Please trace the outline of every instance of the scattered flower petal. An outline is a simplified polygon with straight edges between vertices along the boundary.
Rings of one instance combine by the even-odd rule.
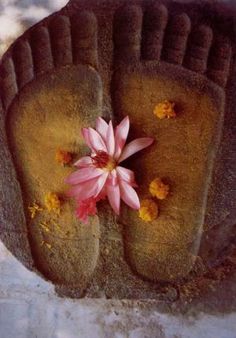
[[[44,231],[48,233],[48,232],[52,232],[51,231],[47,222],[41,222],[39,223],[41,227]]]
[[[43,207],[42,209],[35,201],[33,204],[33,205],[28,207],[28,209],[30,213],[31,219],[34,219],[35,218],[37,213],[43,211]]]

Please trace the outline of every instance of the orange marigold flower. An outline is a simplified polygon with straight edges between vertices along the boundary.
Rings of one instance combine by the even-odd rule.
[[[139,210],[139,216],[142,220],[146,222],[150,222],[154,220],[158,217],[158,207],[156,203],[151,199],[143,199],[145,200],[141,201],[141,206]]]
[[[72,160],[72,154],[69,152],[59,149],[58,149],[55,155],[55,158],[56,162],[62,165],[64,165],[69,164]]]
[[[55,193],[50,192],[46,194],[44,199],[47,210],[51,212],[52,211],[58,214],[60,214],[61,206],[61,202],[57,194]]]
[[[161,200],[163,200],[168,196],[170,188],[169,185],[162,183],[164,182],[160,179],[162,178],[156,178],[151,182],[149,186],[149,190],[152,196],[157,198]]]
[[[175,105],[175,103],[165,100],[157,105],[154,110],[154,113],[159,119],[172,118],[176,117],[176,113],[174,109]]]

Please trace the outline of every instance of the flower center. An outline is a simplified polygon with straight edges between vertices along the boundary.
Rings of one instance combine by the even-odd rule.
[[[95,156],[92,156],[92,160],[93,160],[95,166],[102,169],[109,171],[111,171],[115,168],[117,164],[116,161],[105,152],[103,151],[98,151]]]

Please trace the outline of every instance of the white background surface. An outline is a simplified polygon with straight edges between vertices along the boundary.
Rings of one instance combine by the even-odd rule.
[[[198,318],[180,316],[176,317],[160,313],[156,311],[144,309],[135,302],[129,302],[129,306],[124,306],[123,302],[116,301],[96,300],[89,299],[77,300],[63,299],[56,296],[53,286],[29,271],[16,260],[0,241],[0,338],[165,338],[236,338],[236,315],[232,314],[221,316],[214,316],[199,314]]]
[[[217,317],[201,314],[196,318],[175,317],[139,307],[135,301],[131,306],[124,306],[122,302],[101,300],[78,300],[62,299],[56,296],[53,285],[44,281],[33,273],[29,271],[16,260],[0,241],[0,338],[135,338],[157,338],[161,337],[174,338],[236,338],[236,314],[231,314]],[[31,25],[46,16],[65,5],[68,0],[0,0],[0,53],[3,53],[12,41]]]

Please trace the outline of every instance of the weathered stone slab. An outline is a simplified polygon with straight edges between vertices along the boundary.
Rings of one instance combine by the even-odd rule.
[[[75,297],[83,296],[116,298],[155,299],[172,302],[179,298],[184,299],[198,297],[205,287],[227,279],[234,272],[235,260],[232,254],[235,247],[236,169],[235,65],[234,60],[235,43],[233,14],[222,7],[205,3],[184,5],[171,3],[165,5],[154,2],[129,1],[128,5],[120,1],[79,1],[73,0],[66,8],[31,28],[6,53],[0,66],[2,106],[0,113],[0,201],[1,239],[17,258],[55,284],[60,294]],[[160,203],[160,218],[149,224],[142,222],[135,213],[123,209],[120,218],[116,220],[106,203],[101,204],[99,215],[88,228],[76,221],[72,203],[68,202],[60,219],[51,219],[47,213],[31,220],[27,208],[35,201],[43,205],[43,197],[48,190],[65,194],[63,179],[72,169],[55,166],[54,158],[56,149],[64,146],[79,156],[86,152],[80,133],[81,126],[92,126],[97,116],[113,117],[117,121],[127,114],[131,117],[131,137],[153,136],[156,140],[154,147],[127,163],[136,173],[141,198],[145,197],[147,185],[156,176],[166,177],[172,188],[171,198]],[[157,121],[152,112],[154,106],[165,99],[176,101],[179,113],[175,120]],[[46,232],[39,226],[42,222],[50,228]]]

